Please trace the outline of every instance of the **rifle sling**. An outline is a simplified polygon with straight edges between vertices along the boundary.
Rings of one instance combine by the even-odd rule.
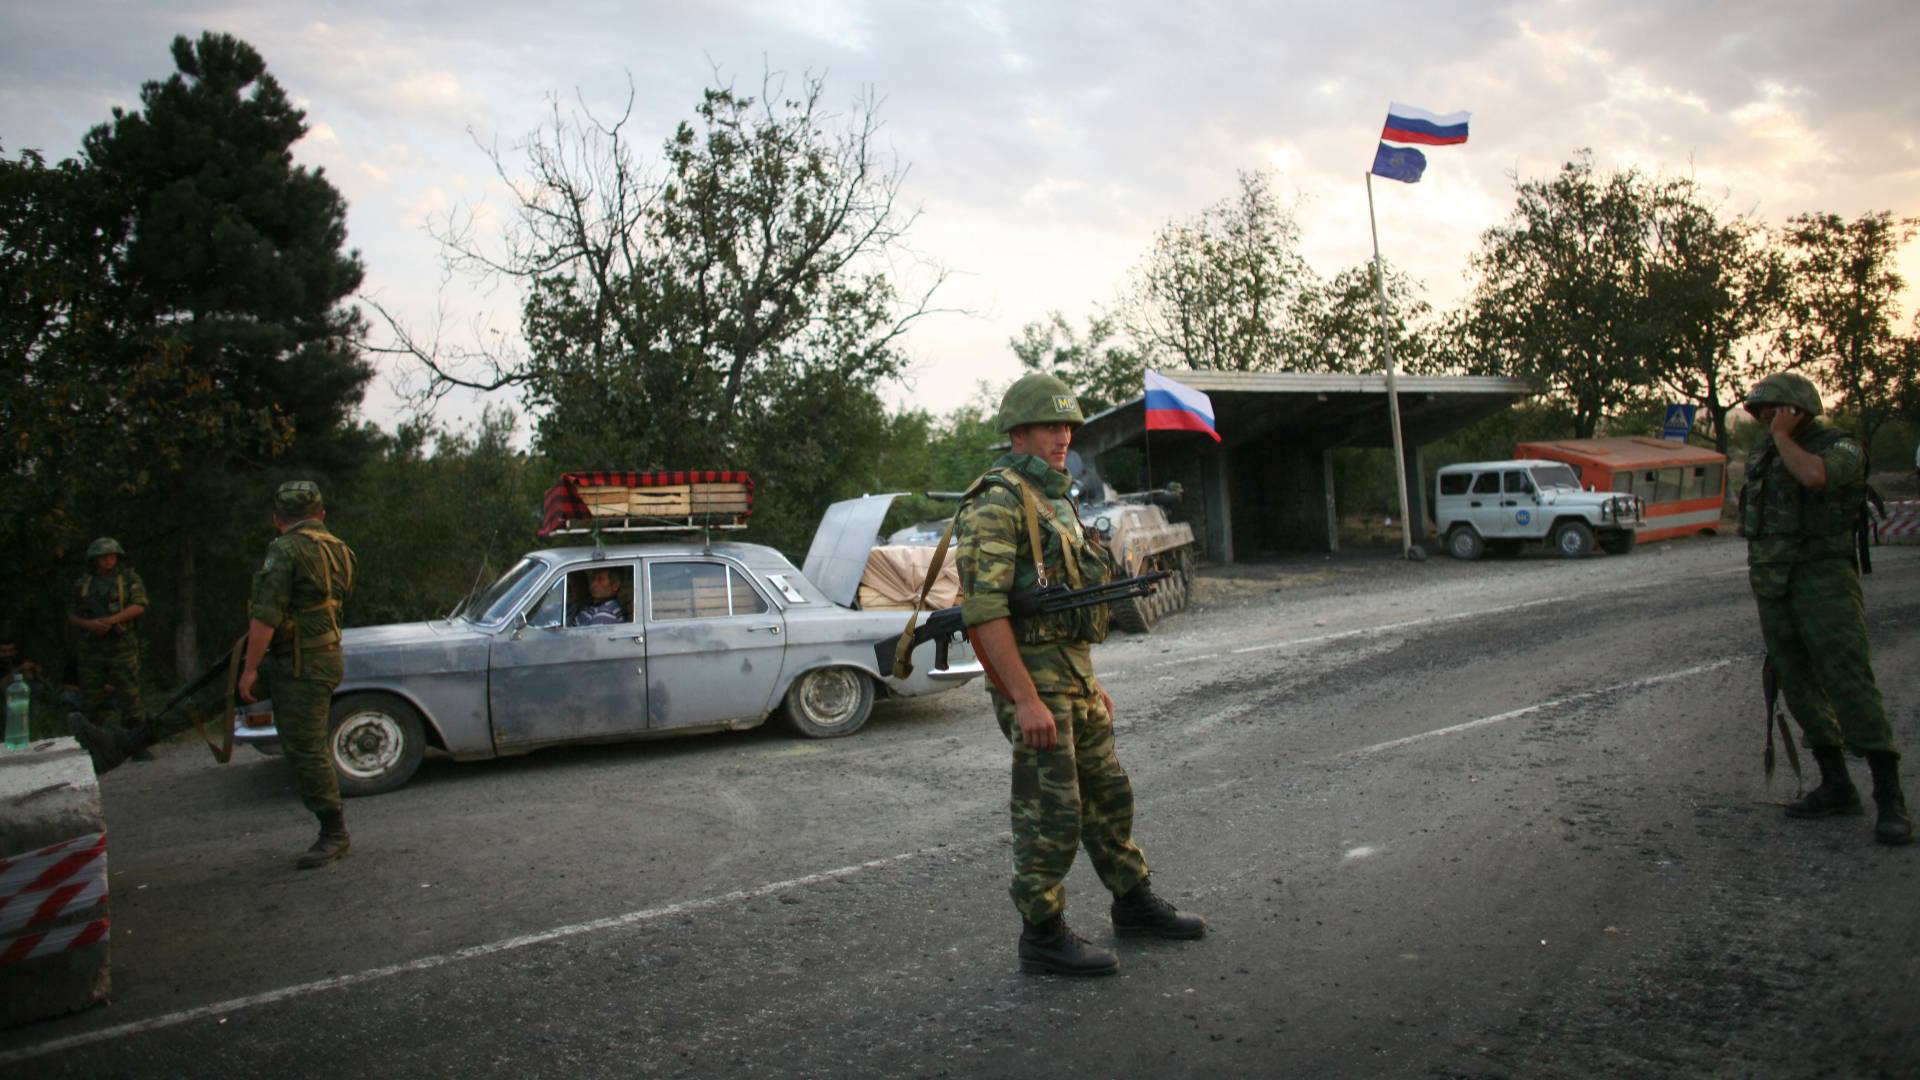
[[[197,709],[191,715],[196,733],[208,747],[218,763],[225,764],[231,760],[235,728],[237,678],[241,669],[248,635],[242,634],[228,651],[228,670],[224,679],[225,687],[222,730],[224,737],[220,743],[208,736]]]

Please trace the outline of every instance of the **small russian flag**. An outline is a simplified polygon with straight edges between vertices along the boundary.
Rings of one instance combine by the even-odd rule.
[[[1176,382],[1148,369],[1145,373],[1145,430],[1175,430],[1203,432],[1219,443],[1220,437],[1215,428],[1214,412],[1209,398],[1206,394]]]
[[[1468,142],[1470,112],[1463,111],[1442,115],[1414,106],[1392,102],[1380,139],[1387,142],[1424,145],[1452,145]]]

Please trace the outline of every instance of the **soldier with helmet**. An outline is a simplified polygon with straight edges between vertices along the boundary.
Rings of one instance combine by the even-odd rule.
[[[139,639],[132,623],[148,608],[148,595],[140,575],[124,563],[125,551],[113,537],[96,538],[85,551],[89,571],[75,581],[70,594],[68,622],[79,630],[78,666],[83,710],[96,724],[129,726],[139,721]],[[143,748],[135,757],[138,761],[152,758]]]
[[[249,604],[249,628],[236,692],[245,703],[271,697],[281,745],[294,771],[303,803],[320,821],[320,835],[296,863],[302,870],[323,866],[345,855],[351,846],[328,744],[331,695],[343,676],[340,624],[340,608],[351,592],[358,560],[350,548],[324,527],[325,511],[319,487],[311,481],[291,481],[281,485],[274,497],[273,521],[280,535],[270,543],[264,562],[254,576]]]
[[[1117,969],[1117,956],[1072,932],[1065,923],[1065,881],[1078,850],[1084,847],[1103,884],[1114,896],[1111,915],[1116,935],[1198,939],[1206,933],[1205,919],[1179,911],[1152,892],[1145,855],[1133,838],[1134,799],[1129,779],[1114,751],[1113,700],[1094,675],[1090,646],[1104,639],[1110,612],[1105,605],[1029,617],[1013,617],[1008,594],[1057,582],[1077,587],[1108,581],[1112,562],[1095,535],[1083,526],[1068,492],[1067,449],[1084,418],[1073,392],[1056,377],[1034,373],[1016,381],[1003,398],[997,424],[1013,445],[967,492],[955,525],[955,555],[963,596],[962,613],[977,654],[990,677],[989,692],[997,721],[1013,750],[1011,810],[1015,869],[1010,892],[1024,923],[1017,947],[1022,970],[1075,975],[1104,975]]]
[[[1756,598],[1765,642],[1785,699],[1821,772],[1820,785],[1785,809],[1795,819],[1863,814],[1862,801],[1848,774],[1846,752],[1864,755],[1870,767],[1878,813],[1874,837],[1884,844],[1907,844],[1913,832],[1898,777],[1899,749],[1872,670],[1854,544],[1866,496],[1865,455],[1851,435],[1817,421],[1823,409],[1817,390],[1805,377],[1786,371],[1760,380],[1745,397],[1744,408],[1767,427],[1770,437],[1750,457],[1740,498],[1742,535],[1747,539],[1751,586]]]

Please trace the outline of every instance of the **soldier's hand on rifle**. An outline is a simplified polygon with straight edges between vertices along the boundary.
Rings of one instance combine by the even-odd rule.
[[[96,618],[82,619],[81,625],[86,631],[97,636],[111,633],[112,627],[104,618]]]

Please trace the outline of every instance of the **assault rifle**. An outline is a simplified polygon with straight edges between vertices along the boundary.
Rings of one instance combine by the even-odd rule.
[[[1163,570],[1119,579],[1099,585],[1074,588],[1059,584],[1037,589],[1015,590],[1008,594],[1011,614],[1017,618],[1057,613],[1147,595],[1155,583],[1171,576],[1172,572]],[[935,671],[947,670],[951,643],[966,630],[960,606],[935,610],[913,630],[912,643],[906,653],[928,641],[935,642]],[[895,670],[899,636],[890,636],[874,644],[878,669],[903,678],[912,672],[911,660],[901,660],[900,670]]]
[[[111,728],[92,723],[83,713],[75,712],[68,717],[69,726],[78,742],[89,752],[97,774],[102,774],[116,767],[129,757],[155,743],[172,729],[162,729],[160,722],[174,709],[218,681],[237,674],[247,640],[243,634],[227,651],[179,688],[160,709],[148,715],[140,725],[131,729]],[[208,736],[196,714],[191,723],[220,763],[230,761],[233,738],[233,714],[228,708],[224,726],[224,746]]]

